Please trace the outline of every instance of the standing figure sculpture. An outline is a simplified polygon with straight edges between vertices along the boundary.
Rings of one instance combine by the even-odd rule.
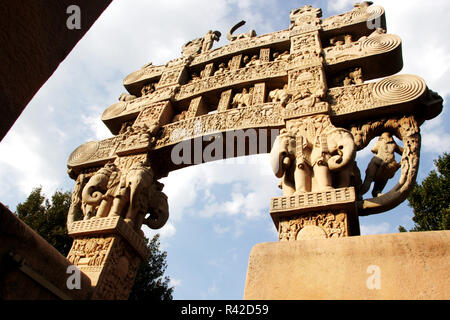
[[[365,194],[370,188],[372,182],[374,182],[374,186],[372,192],[373,197],[379,196],[386,185],[387,181],[393,177],[401,165],[395,160],[395,152],[402,156],[403,152],[403,148],[397,145],[389,132],[384,132],[371,150],[375,155],[370,162],[366,170],[366,175],[361,190],[361,195]]]
[[[221,34],[219,31],[215,31],[209,30],[203,38],[202,48],[201,52],[205,52],[211,50],[214,41],[219,41],[220,39]]]
[[[221,34],[219,31],[215,31],[209,30],[204,37],[194,39],[184,44],[182,48],[182,56],[187,57],[209,51],[212,47],[214,41],[219,41]]]

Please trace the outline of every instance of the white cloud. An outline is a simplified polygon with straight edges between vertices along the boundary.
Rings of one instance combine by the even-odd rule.
[[[201,211],[196,210],[193,214],[204,217],[211,217],[221,213],[229,215],[239,214],[249,218],[260,215],[269,204],[269,194],[276,196],[278,179],[266,173],[270,171],[268,155],[255,155],[249,157],[240,164],[231,165],[233,159],[217,161],[183,169],[170,173],[168,177],[161,180],[165,185],[164,192],[168,195],[171,214],[171,219],[181,220],[183,215],[191,212],[191,207],[198,202],[205,203]],[[229,200],[224,200],[217,195],[211,196],[211,189],[215,186],[225,186],[230,184],[233,190],[229,195]],[[205,197],[199,197],[204,193]]]
[[[213,230],[216,234],[221,235],[222,235],[230,231],[230,226],[223,226],[216,224],[214,225],[213,226]]]
[[[83,115],[81,115],[81,119],[84,124],[89,128],[93,135],[92,138],[88,138],[88,140],[101,140],[106,139],[113,136],[109,130],[101,120],[97,113],[94,115],[89,116]]]
[[[441,154],[444,152],[450,152],[450,133],[446,131],[446,127],[443,122],[444,122],[443,117],[439,117],[427,122],[421,127],[422,144],[423,150],[427,152],[431,152]]]
[[[331,11],[335,14],[340,14],[350,10],[355,2],[354,0],[333,0],[335,1],[330,1],[329,0],[327,9]]]
[[[176,229],[173,223],[169,220],[161,229],[154,230],[149,228],[145,225],[143,225],[142,229],[144,233],[144,234],[147,238],[152,239],[155,234],[159,233],[160,237],[160,249],[163,250],[167,250],[167,249],[171,244],[170,239],[171,241],[174,237],[176,233]]]

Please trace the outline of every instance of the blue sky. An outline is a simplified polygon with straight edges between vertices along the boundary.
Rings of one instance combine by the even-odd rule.
[[[322,1],[230,0],[168,0],[154,1],[132,0],[115,0],[35,96],[13,127],[0,144],[0,200],[14,210],[18,202],[22,202],[33,188],[41,185],[46,195],[51,196],[55,190],[72,190],[74,183],[66,174],[66,164],[69,154],[77,147],[88,140],[99,140],[112,136],[100,120],[101,113],[117,100],[120,94],[125,91],[121,83],[125,76],[151,61],[156,65],[164,63],[180,55],[182,45],[192,39],[202,36],[210,29],[221,31],[223,36],[214,48],[227,43],[225,32],[241,19],[248,22],[240,31],[255,29],[258,35],[277,31],[289,27],[289,11],[307,4],[322,8],[324,18],[351,10],[354,0]],[[250,157],[213,162],[173,172],[163,180],[171,211],[168,223],[160,231],[162,248],[168,252],[168,268],[166,273],[175,285],[174,299],[242,299],[250,249],[257,243],[276,241],[277,235],[269,214],[269,198],[281,195],[277,180],[271,171],[267,154]],[[424,5],[422,1],[375,1],[386,9],[388,33],[394,33],[402,38],[404,68],[401,73],[411,73],[423,77],[431,89],[438,92],[447,100],[449,96],[450,41],[444,32],[450,29],[450,21],[446,15],[450,10],[450,1],[433,1],[433,5]],[[434,167],[432,161],[445,151],[450,152],[449,113],[445,105],[443,114],[422,126],[423,145],[418,180],[422,180]],[[404,203],[390,212],[360,219],[362,234],[395,233],[399,224],[409,228],[413,226],[411,209]],[[358,164],[363,175],[371,155],[367,148],[358,154]],[[144,228],[147,235],[151,236],[155,232]]]

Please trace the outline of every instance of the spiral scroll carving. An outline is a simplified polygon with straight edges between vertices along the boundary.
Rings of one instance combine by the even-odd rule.
[[[356,20],[370,20],[375,19],[383,15],[384,11],[383,7],[373,5],[371,6],[370,6],[364,10],[360,8],[359,8],[353,12],[353,19]]]
[[[99,147],[99,143],[95,141],[90,141],[80,146],[73,151],[69,157],[68,161],[68,165],[70,166],[74,166],[82,163],[90,159],[92,155],[94,155],[96,151],[97,151]]]
[[[370,37],[364,40],[361,45],[363,50],[367,54],[376,54],[381,53],[388,52],[396,48],[401,44],[401,40],[398,36],[389,34],[389,35],[385,34],[381,34],[376,36]]]
[[[368,17],[368,20],[375,19],[383,15],[384,13],[384,8],[380,6],[374,5],[367,7],[366,13]]]
[[[427,88],[425,81],[421,78],[416,76],[410,75],[396,75],[384,79],[376,83],[373,88],[373,93],[376,98],[383,101],[391,103],[401,103],[410,101],[418,98],[424,94]]]

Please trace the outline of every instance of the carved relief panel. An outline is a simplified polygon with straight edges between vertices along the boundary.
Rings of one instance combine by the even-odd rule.
[[[336,211],[331,211],[324,213],[320,212],[318,213],[300,214],[285,219],[281,218],[279,224],[279,240],[282,241],[307,240],[333,238],[339,238],[349,236],[348,227],[348,220],[346,212]]]

